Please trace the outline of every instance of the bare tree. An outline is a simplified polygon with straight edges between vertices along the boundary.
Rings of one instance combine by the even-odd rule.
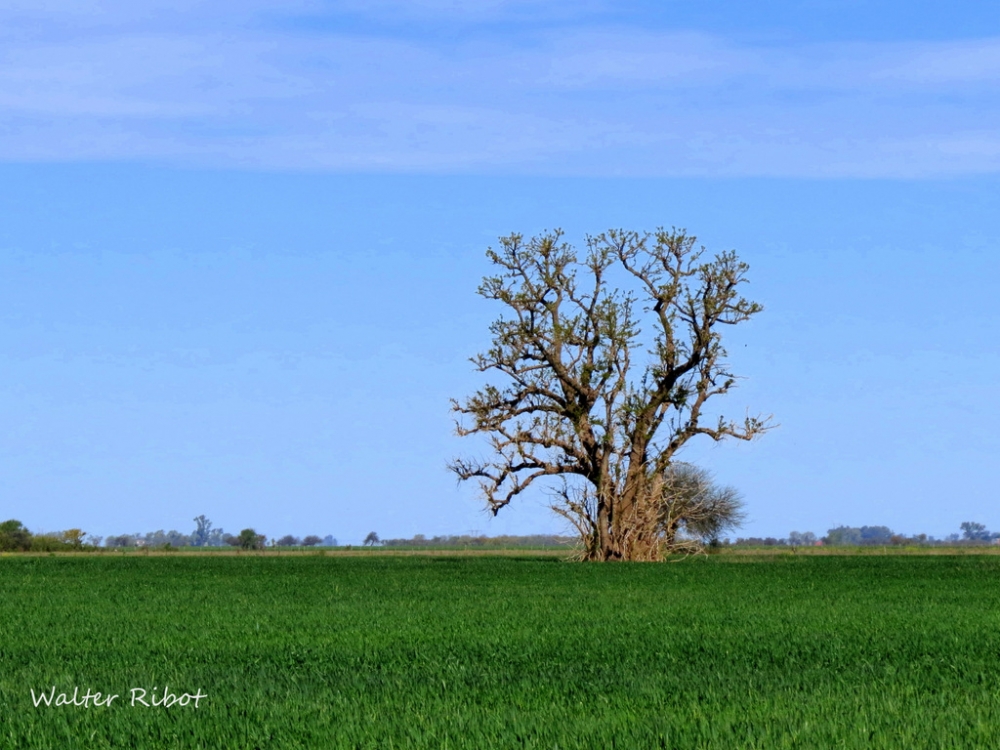
[[[553,477],[563,480],[552,507],[577,527],[587,559],[656,560],[676,544],[676,530],[708,522],[679,516],[682,475],[675,467],[676,454],[692,437],[751,439],[770,429],[769,418],[747,417],[739,423],[719,417],[712,425],[701,424],[707,399],[727,392],[737,380],[726,365],[719,328],[748,320],[763,308],[739,295],[748,268],[731,250],[703,262],[704,249],[681,229],[647,234],[614,230],[588,239],[583,261],[558,231],[527,240],[516,234],[501,239],[499,249],[486,251],[498,272],[485,278],[478,291],[482,297],[503,303],[506,313],[491,324],[492,347],[471,359],[480,372],[498,371],[506,381],[502,386],[487,385],[463,402],[453,401],[453,409],[470,422],[457,424],[458,435],[484,434],[489,439],[494,456],[491,460],[456,459],[448,466],[461,480],[478,479],[487,506],[495,515],[537,479]],[[645,346],[649,360],[639,373],[632,357]],[[642,339],[640,312],[647,317],[651,333]]]

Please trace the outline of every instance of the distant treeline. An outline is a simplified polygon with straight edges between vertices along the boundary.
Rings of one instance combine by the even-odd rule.
[[[132,548],[235,547],[245,549],[262,549],[266,547],[337,547],[339,542],[332,536],[308,535],[304,537],[287,535],[275,540],[248,527],[235,536],[213,526],[205,516],[198,516],[195,530],[188,534],[173,530],[99,537],[75,528],[60,532],[33,534],[15,519],[0,523],[0,551],[49,551],[94,549],[103,546],[107,548]],[[898,534],[887,526],[836,527],[820,537],[811,532],[792,531],[785,537],[739,537],[733,542],[727,539],[719,546],[789,546],[925,546],[984,545],[1000,543],[1000,533],[992,532],[981,523],[965,522],[960,525],[961,532],[940,539],[924,534],[909,536]],[[375,532],[370,532],[363,545],[402,548],[459,548],[478,549],[569,548],[577,541],[575,537],[546,534],[518,536],[450,535],[427,537],[419,533],[413,537],[381,540]]]
[[[426,537],[420,533],[411,538],[388,539],[377,542],[383,547],[461,547],[494,549],[495,548],[518,548],[563,547],[570,546],[576,542],[576,537],[552,535],[531,535],[523,536],[505,535],[490,537],[483,535],[476,536],[468,535],[451,535]]]
[[[66,531],[40,534],[32,534],[19,520],[11,519],[0,523],[0,551],[19,551],[48,552],[66,550],[80,550],[93,545],[81,529],[71,529]]]
[[[189,535],[175,530],[127,534],[104,537],[93,535],[76,528],[58,532],[33,534],[19,521],[13,519],[0,523],[0,551],[46,551],[95,549],[103,546],[107,548],[153,548],[164,549],[188,547],[236,547],[244,549],[259,549],[271,546],[298,547],[337,546],[337,541],[331,534],[324,537],[309,535],[301,538],[289,534],[278,539],[270,539],[251,528],[244,529],[237,535],[229,534],[221,528],[214,528],[211,521],[203,515],[195,518],[196,527]]]
[[[139,533],[105,537],[103,541],[105,547],[164,547],[168,545],[175,547],[208,547],[245,546],[243,540],[245,536],[228,534],[221,529],[216,529],[212,535],[203,541],[189,534],[184,534],[175,530],[167,531],[160,530],[143,534]],[[255,534],[263,540],[259,546],[337,546],[337,540],[331,535],[322,538],[316,535],[309,535],[302,537],[287,535],[277,540],[270,540],[264,535]]]
[[[870,526],[854,527],[842,526],[829,530],[825,536],[819,538],[812,532],[791,532],[787,538],[763,537],[736,538],[735,546],[884,546],[888,545],[923,546],[984,545],[1000,543],[1000,533],[990,532],[983,523],[965,522],[960,525],[961,533],[953,533],[942,539],[924,534],[908,536],[896,533],[887,526]]]
[[[161,530],[144,534],[129,534],[108,537],[105,541],[106,547],[152,547],[156,548],[173,547],[223,547],[230,546],[245,549],[259,549],[269,546],[337,546],[337,540],[329,534],[324,539],[317,535],[309,535],[302,538],[291,535],[284,536],[279,539],[270,539],[251,528],[244,529],[237,535],[229,534],[221,528],[214,528],[212,523],[206,516],[202,515],[195,518],[196,527],[189,535],[173,530],[166,532]]]

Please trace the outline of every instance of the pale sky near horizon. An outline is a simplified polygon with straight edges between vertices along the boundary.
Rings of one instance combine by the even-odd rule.
[[[766,306],[754,322],[726,332],[734,371],[748,378],[719,405],[727,414],[772,413],[782,426],[752,445],[693,445],[686,455],[744,493],[750,519],[739,535],[776,536],[843,525],[887,525],[900,532],[945,536],[970,519],[1000,531],[996,491],[997,422],[1000,124],[1000,8],[972,2],[580,2],[513,0],[102,2],[0,1],[0,519],[16,517],[36,531],[78,527],[101,535],[191,527],[202,512],[230,532],[252,525],[271,536],[317,533],[356,543],[373,529],[384,538],[425,534],[561,532],[538,492],[492,519],[483,514],[473,486],[457,487],[443,464],[475,446],[452,436],[448,399],[468,394],[479,382],[466,359],[488,343],[487,323],[499,312],[473,294],[497,235],[562,227],[572,242],[609,227],[685,226],[712,251],[735,248],[751,267],[747,294]]]

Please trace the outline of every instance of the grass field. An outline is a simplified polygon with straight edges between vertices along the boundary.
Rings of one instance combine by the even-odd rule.
[[[1000,746],[1000,556],[718,556],[657,565],[570,564],[551,557],[116,556],[0,558],[0,748],[654,748],[967,748]],[[52,688],[80,699],[88,689],[121,696],[109,706],[34,706],[38,694]],[[131,706],[132,688],[173,695],[204,693],[197,706]]]

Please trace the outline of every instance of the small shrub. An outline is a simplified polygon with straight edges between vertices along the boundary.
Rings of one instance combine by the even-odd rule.
[[[20,521],[12,519],[0,524],[0,551],[26,551],[31,549],[32,535],[23,525]]]
[[[64,550],[68,547],[61,537],[48,534],[43,535],[34,535],[31,539],[31,546],[30,550],[33,552],[48,552],[52,553]]]
[[[237,543],[240,548],[246,550],[254,550],[263,549],[266,538],[264,535],[259,535],[253,528],[248,528],[242,530],[237,538]]]

